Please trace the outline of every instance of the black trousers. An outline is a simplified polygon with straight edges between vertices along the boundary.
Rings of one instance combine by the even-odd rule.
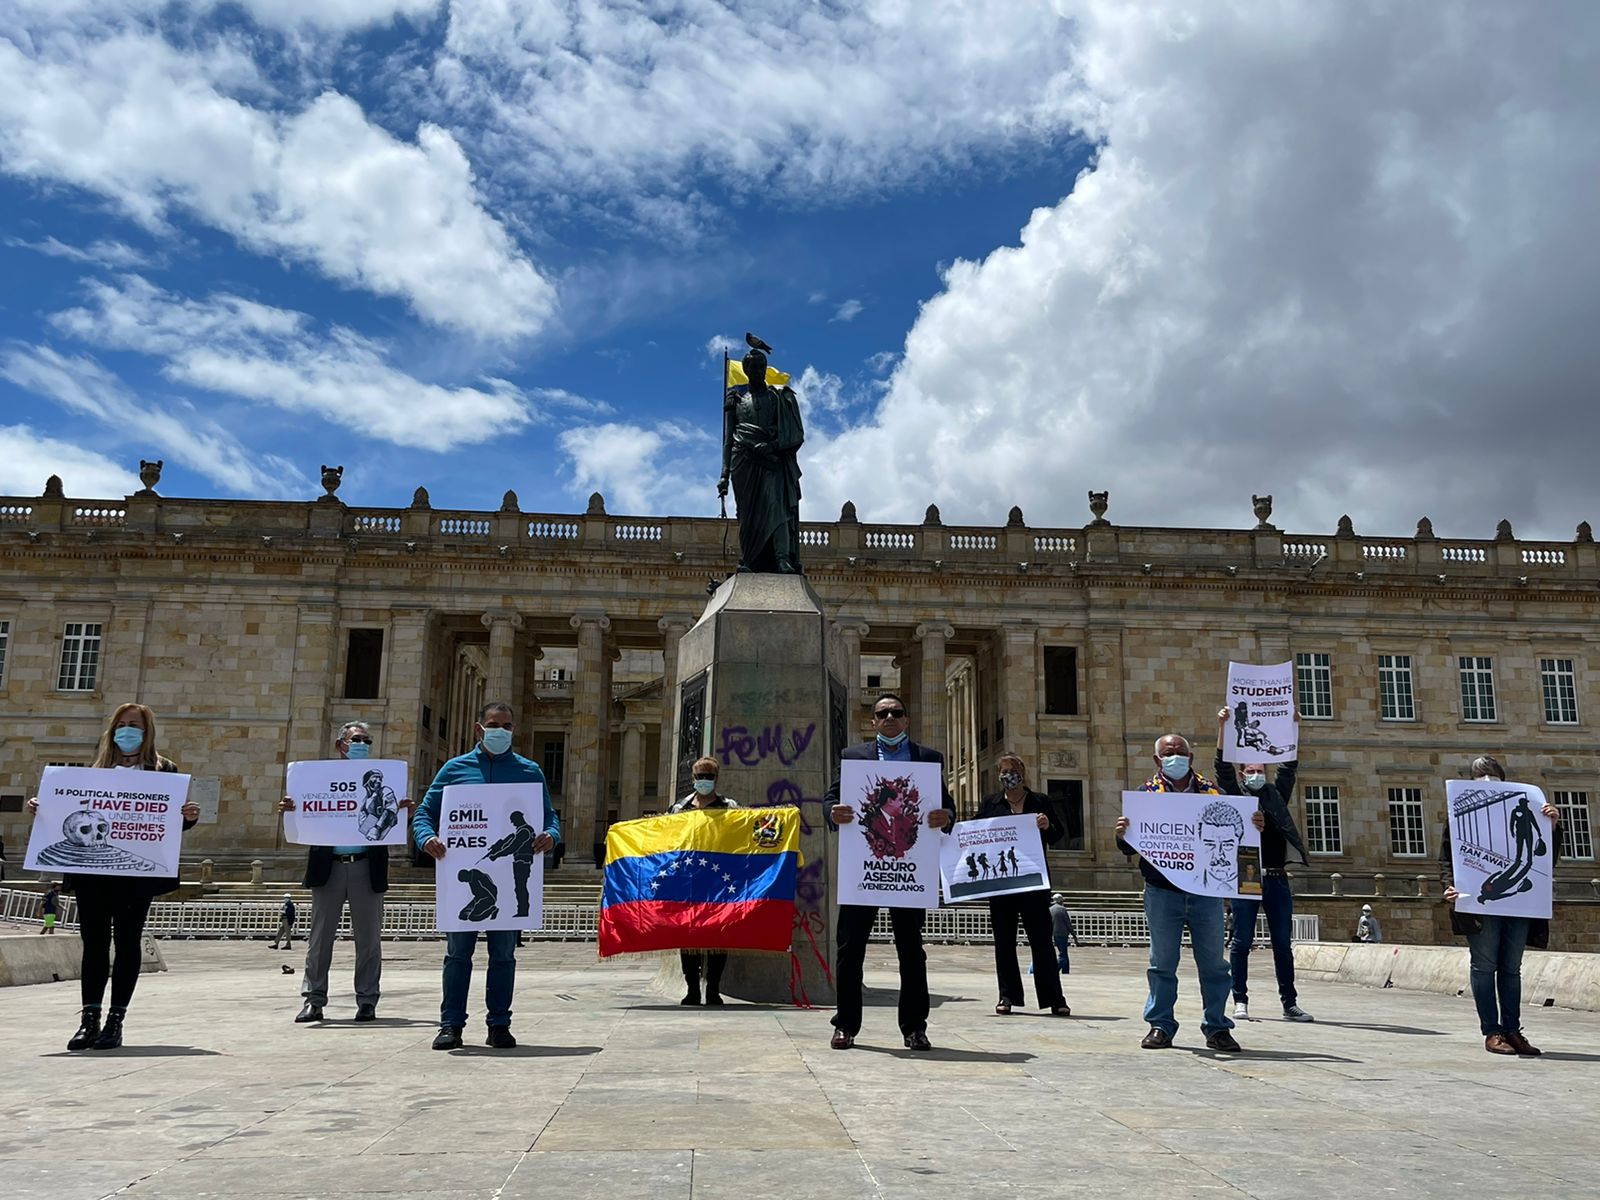
[[[680,956],[683,973],[687,984],[692,988],[698,988],[700,982],[702,958],[704,959],[704,969],[706,986],[709,991],[716,992],[720,990],[720,982],[727,959],[726,952],[710,951],[681,951]]]
[[[110,1005],[115,1008],[125,1008],[131,1000],[139,978],[142,958],[142,937],[152,898],[143,879],[81,876],[73,883],[78,903],[79,930],[82,943],[81,996],[84,1007],[102,1005],[107,981],[111,981]]]
[[[1024,1006],[1025,1000],[1016,947],[1017,927],[1020,920],[1032,953],[1034,986],[1038,1003],[1042,1009],[1065,1004],[1053,939],[1049,892],[1039,891],[990,898],[989,904],[994,940],[995,959],[1000,999],[1014,1006]]]
[[[837,945],[835,968],[837,999],[833,1025],[852,1037],[858,1034],[862,1021],[864,960],[871,930],[878,911],[876,906],[840,905],[838,912]],[[898,1005],[898,1020],[902,1034],[926,1031],[930,1005],[925,954],[922,938],[926,912],[920,909],[891,908],[889,912],[899,964],[900,986]]]

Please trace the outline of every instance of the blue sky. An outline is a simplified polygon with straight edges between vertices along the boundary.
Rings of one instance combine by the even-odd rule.
[[[131,491],[139,458],[164,458],[166,495],[312,498],[321,462],[344,464],[347,504],[403,505],[421,483],[437,507],[494,508],[509,487],[528,511],[573,511],[597,488],[615,512],[704,513],[715,509],[717,344],[756,329],[795,377],[808,413],[804,516],[829,520],[848,497],[868,520],[915,520],[934,502],[949,521],[998,522],[1018,502],[1035,524],[1082,524],[1087,488],[1109,488],[1113,520],[1156,525],[1247,524],[1252,493],[1273,492],[1282,525],[1326,531],[1347,511],[1362,531],[1405,533],[1425,514],[1444,535],[1487,537],[1503,515],[1524,535],[1564,539],[1591,512],[1600,241],[1588,230],[1599,157],[1594,10],[1556,4],[1536,15],[1415,6],[1117,4],[1097,1],[826,5],[792,0],[497,0],[15,0],[1,15],[0,203],[0,493],[36,494],[53,471],[75,496]]]

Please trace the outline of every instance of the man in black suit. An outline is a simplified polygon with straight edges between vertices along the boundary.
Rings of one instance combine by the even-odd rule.
[[[382,845],[310,846],[303,884],[312,890],[313,908],[302,989],[303,1007],[294,1019],[296,1023],[320,1022],[328,996],[328,979],[332,953],[345,904],[349,905],[356,952],[355,983],[358,1022],[375,1021],[382,965],[383,896],[388,885],[388,848]],[[365,722],[348,722],[340,729],[333,748],[340,759],[365,759],[371,756],[372,736]],[[415,803],[404,797],[399,804],[402,819],[408,819]],[[280,804],[280,811],[291,811],[295,803],[287,795]]]
[[[878,907],[863,905],[839,905],[835,973],[837,999],[831,1048],[843,1050],[852,1047],[861,1025],[864,958]],[[926,1033],[930,1003],[922,935],[926,913],[923,909],[889,908],[901,979],[897,1015],[906,1048],[923,1051],[932,1049]],[[875,740],[843,749],[841,759],[938,763],[942,767],[942,754],[908,739],[908,714],[903,700],[888,692],[877,699],[872,713]],[[840,776],[837,770],[827,796],[831,825],[847,823],[856,817],[852,807],[840,803]],[[942,807],[927,814],[927,826],[948,832],[953,823],[955,805],[941,777]]]

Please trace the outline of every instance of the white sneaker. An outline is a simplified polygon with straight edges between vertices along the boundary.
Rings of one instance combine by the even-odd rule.
[[[1291,1005],[1284,1009],[1284,1018],[1289,1021],[1304,1023],[1313,1023],[1315,1018],[1297,1005]]]
[[[1233,1018],[1237,1020],[1245,1020],[1249,1019],[1248,1006],[1246,1002],[1237,1002],[1234,1007]]]

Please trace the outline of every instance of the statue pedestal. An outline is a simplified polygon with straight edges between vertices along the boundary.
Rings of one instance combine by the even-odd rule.
[[[792,952],[801,969],[795,979],[790,954],[731,954],[721,986],[725,995],[743,1000],[787,1003],[797,997],[825,1007],[835,1001],[831,979],[835,909],[832,870],[838,844],[824,823],[823,801],[848,729],[843,648],[816,595],[801,575],[734,574],[719,587],[696,624],[680,638],[675,696],[676,779],[670,782],[675,799],[691,791],[690,768],[696,758],[708,754],[719,761],[719,791],[746,807],[793,805],[800,809],[802,854]],[[662,963],[657,985],[664,990],[682,989],[678,955],[670,954]]]

